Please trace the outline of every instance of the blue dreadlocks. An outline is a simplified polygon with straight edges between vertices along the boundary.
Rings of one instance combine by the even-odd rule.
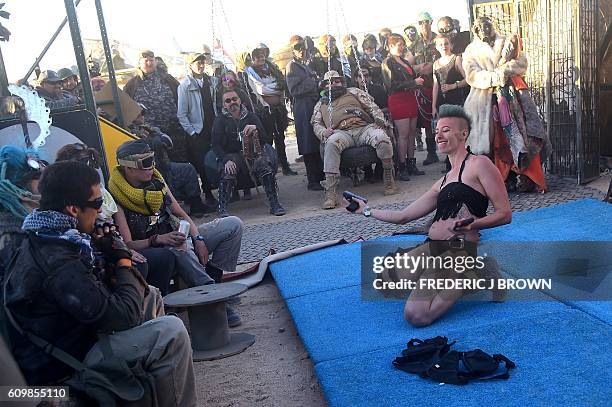
[[[40,170],[32,168],[28,163],[28,159],[39,160],[38,153],[32,150],[27,150],[16,146],[6,145],[0,149],[0,212],[6,212],[23,219],[31,210],[24,204],[28,202],[36,205],[38,201],[38,196],[26,189],[28,185],[22,185],[22,181]]]

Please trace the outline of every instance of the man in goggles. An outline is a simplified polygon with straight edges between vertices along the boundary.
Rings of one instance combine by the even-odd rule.
[[[151,170],[155,168],[155,161],[154,152],[148,152],[150,153],[139,154],[135,154],[130,156],[123,159],[118,160],[119,165],[125,167],[129,168],[133,168],[143,170]]]

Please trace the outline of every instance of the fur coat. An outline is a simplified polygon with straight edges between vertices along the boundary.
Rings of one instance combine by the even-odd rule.
[[[463,54],[463,67],[465,71],[465,78],[471,89],[464,105],[465,110],[472,119],[472,130],[466,143],[474,154],[490,154],[490,136],[492,97],[496,87],[504,86],[508,79],[516,75],[523,76],[527,69],[527,59],[521,51],[516,58],[502,63],[502,55],[507,39],[498,35],[495,40],[493,47],[477,38],[468,46]]]

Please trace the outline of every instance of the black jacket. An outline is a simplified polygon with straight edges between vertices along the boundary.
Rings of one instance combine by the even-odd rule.
[[[115,272],[115,281],[112,288],[102,282],[86,258],[80,254],[80,248],[72,242],[38,237],[31,233],[22,243],[17,259],[7,272],[14,271],[7,283],[7,305],[21,328],[44,339],[81,361],[95,342],[97,333],[126,330],[142,323],[143,304],[145,288],[131,271],[122,269]],[[12,352],[29,385],[46,385],[54,383],[70,374],[72,370],[11,329]],[[39,256],[33,255],[34,249]]]
[[[384,83],[387,90],[388,94],[404,91],[420,87],[415,83],[416,71],[406,60],[402,58],[403,63],[409,66],[415,74],[411,75],[401,64],[396,61],[393,56],[388,56],[382,63],[382,74]]]
[[[259,139],[262,147],[266,138],[265,130],[259,118],[254,112],[248,112],[242,115],[239,120],[229,117],[224,114],[216,117],[213,125],[212,140],[212,148],[218,159],[224,164],[230,159],[226,156],[230,153],[242,153],[242,142],[239,137],[239,132],[243,130],[245,126],[251,124],[256,125],[259,133]]]

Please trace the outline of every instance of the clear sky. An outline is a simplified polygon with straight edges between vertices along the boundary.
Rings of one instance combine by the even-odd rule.
[[[102,0],[109,37],[129,46],[125,56],[128,61],[133,60],[137,49],[149,48],[161,54],[172,55],[197,50],[204,44],[211,44],[213,36],[222,39],[227,50],[231,53],[244,50],[249,44],[264,42],[272,49],[283,46],[293,34],[318,36],[330,30],[336,36],[348,33],[375,32],[382,27],[401,27],[414,22],[419,11],[428,11],[436,21],[440,16],[449,15],[461,21],[463,29],[467,29],[467,2],[463,0],[439,0],[417,1],[395,0],[287,0],[283,1],[205,0]],[[24,75],[60,23],[65,14],[64,0],[5,0],[6,4],[3,9],[11,13],[11,19],[2,21],[12,33],[9,43],[0,44],[7,69],[9,80],[13,81]],[[67,24],[62,33],[41,64],[42,69],[58,69],[75,63]],[[83,38],[96,39],[100,37],[93,0],[82,0],[78,7],[79,19]]]

